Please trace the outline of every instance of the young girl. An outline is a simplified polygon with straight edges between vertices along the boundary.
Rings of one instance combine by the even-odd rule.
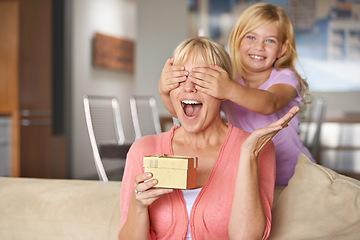
[[[306,93],[308,86],[306,82],[296,71],[295,64],[297,57],[292,25],[286,12],[283,8],[269,3],[261,2],[247,8],[238,19],[231,33],[229,41],[229,49],[234,72],[233,76],[229,76],[223,69],[213,64],[208,68],[203,67],[192,69],[191,73],[180,66],[172,66],[172,58],[167,61],[162,72],[159,83],[159,90],[164,104],[170,113],[174,114],[172,107],[167,100],[171,90],[177,87],[179,83],[188,78],[196,85],[196,89],[217,98],[225,100],[222,105],[222,110],[231,124],[246,131],[251,132],[260,127],[264,127],[281,116],[294,106],[299,105]],[[286,129],[273,138],[276,152],[276,185],[286,185],[293,174],[299,153],[304,153],[312,160],[311,154],[303,144],[299,136],[299,120],[296,116]]]

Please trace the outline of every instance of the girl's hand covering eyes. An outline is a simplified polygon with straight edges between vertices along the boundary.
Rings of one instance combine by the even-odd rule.
[[[223,100],[227,99],[227,96],[232,87],[233,82],[227,72],[222,68],[216,65],[209,65],[209,67],[199,67],[193,68],[189,75],[189,79],[196,85],[195,87],[197,90],[216,98]]]
[[[171,58],[166,61],[166,62],[164,66],[159,80],[159,84],[158,86],[160,94],[169,94],[170,91],[178,87],[181,82],[185,81],[190,72],[184,70],[186,69],[182,66],[173,66],[174,60],[175,59]]]

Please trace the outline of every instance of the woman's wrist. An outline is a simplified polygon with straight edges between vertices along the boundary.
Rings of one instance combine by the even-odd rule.
[[[248,161],[256,161],[257,163],[258,153],[255,149],[253,150],[247,148],[242,146],[241,149],[241,157],[248,159],[250,160]]]

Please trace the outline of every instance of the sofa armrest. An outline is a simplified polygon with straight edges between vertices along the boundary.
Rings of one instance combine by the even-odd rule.
[[[359,239],[360,233],[360,216],[359,212],[360,206],[360,181],[341,175],[330,169],[314,163],[303,154],[300,154],[295,168],[295,172],[288,184],[274,202],[272,209],[272,228],[268,240],[294,240],[298,239],[305,240],[328,240]]]
[[[8,178],[0,177],[0,239],[53,239],[51,240],[76,239],[96,240],[103,239],[115,239],[120,225],[119,195],[121,186],[121,182],[106,182],[82,180],[68,180],[17,178]]]

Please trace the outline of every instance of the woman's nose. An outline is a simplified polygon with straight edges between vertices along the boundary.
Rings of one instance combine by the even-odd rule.
[[[187,78],[184,83],[183,85],[185,93],[186,92],[195,92],[197,91],[195,87],[195,84]]]

